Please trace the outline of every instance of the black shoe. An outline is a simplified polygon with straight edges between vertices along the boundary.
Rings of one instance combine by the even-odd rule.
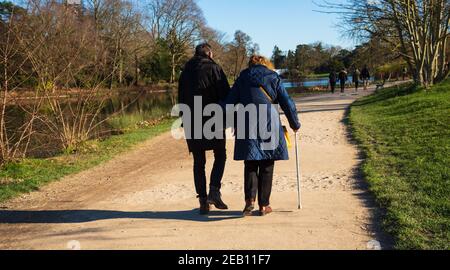
[[[243,211],[243,215],[246,216],[251,216],[252,214],[253,209],[254,211],[255,205],[255,200],[251,199],[252,200],[246,200],[246,205]]]
[[[207,198],[199,198],[200,206],[200,211],[199,209],[200,215],[208,215],[210,211],[210,207],[208,203]]]
[[[214,187],[211,187],[207,202],[209,203],[207,204],[213,205],[218,209],[223,210],[227,210],[228,208],[228,206],[223,202],[221,198],[221,194],[219,189]]]

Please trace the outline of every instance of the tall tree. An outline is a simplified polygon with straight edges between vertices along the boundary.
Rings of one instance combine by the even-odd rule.
[[[170,83],[175,82],[177,73],[181,67],[183,60],[186,56],[189,49],[193,47],[193,44],[201,38],[201,30],[205,22],[202,11],[195,0],[151,0],[149,11],[151,30],[155,40],[160,39],[165,40],[168,46],[171,60],[171,72]]]
[[[286,57],[279,47],[277,46],[275,46],[273,52],[271,61],[273,62],[276,69],[282,69],[286,67],[285,65]]]
[[[232,64],[232,68],[231,75],[235,80],[244,67],[247,61],[249,56],[252,52],[253,46],[251,37],[242,31],[239,30],[235,32],[233,41],[227,45],[228,47],[230,58]]]

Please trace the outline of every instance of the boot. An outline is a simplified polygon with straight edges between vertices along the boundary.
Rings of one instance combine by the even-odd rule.
[[[253,209],[254,211],[255,205],[255,200],[253,199],[249,199],[251,200],[246,200],[246,205],[243,211],[243,215],[246,216],[251,216],[252,214]]]
[[[223,210],[227,210],[228,208],[228,206],[222,201],[221,196],[220,189],[219,189],[215,187],[210,187],[210,192],[208,198],[208,204],[213,205],[218,209]]]
[[[265,206],[267,207],[260,207],[259,211],[260,215],[261,216],[265,216],[272,213],[273,211],[271,207],[269,206]]]
[[[209,214],[210,208],[210,207],[207,201],[207,198],[199,198],[200,206],[200,215],[205,215]]]

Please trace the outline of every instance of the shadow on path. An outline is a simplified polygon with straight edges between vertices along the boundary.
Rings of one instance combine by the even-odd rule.
[[[216,211],[212,211],[208,216],[200,216],[197,209],[187,211],[147,212],[126,212],[118,211],[96,210],[54,210],[28,211],[4,210],[0,211],[0,224],[54,224],[87,223],[101,220],[124,219],[138,219],[161,220],[177,220],[201,222],[214,222],[242,218],[242,213],[235,211],[226,211],[222,212]]]
[[[370,187],[366,179],[362,168],[366,158],[364,151],[361,149],[352,133],[352,129],[349,118],[350,118],[351,106],[346,109],[344,117],[340,122],[346,126],[346,136],[348,141],[358,149],[358,164],[352,171],[352,177],[356,181],[352,184],[356,192],[354,194],[369,212],[369,223],[365,225],[366,229],[373,234],[374,238],[381,243],[383,249],[388,250],[393,249],[394,243],[393,237],[383,230],[382,221],[386,214],[384,209],[381,209],[376,200],[375,195],[371,192]]]

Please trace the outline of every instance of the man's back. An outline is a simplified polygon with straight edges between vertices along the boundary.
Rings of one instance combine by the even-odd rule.
[[[211,59],[207,57],[195,56],[186,64],[180,78],[179,91],[179,103],[188,105],[189,107],[193,108],[193,102],[194,96],[201,96],[202,100],[203,106],[214,103],[217,103],[228,95],[230,88],[226,76],[221,68]]]
[[[361,77],[364,79],[368,79],[370,78],[370,74],[368,68],[365,67],[361,72]]]
[[[188,137],[187,142],[191,153],[197,150],[211,150],[220,145],[224,144],[224,140],[219,139],[207,140],[202,133],[202,138],[194,138],[194,128],[201,125],[202,128],[211,117],[204,116],[199,119],[194,119],[194,108],[203,112],[204,108],[210,104],[216,104],[225,99],[229,92],[230,88],[227,78],[221,67],[208,57],[204,56],[195,56],[186,64],[179,81],[179,103],[187,105],[191,111],[191,119],[190,128],[188,129],[187,123],[183,123],[187,133],[189,129],[191,134],[186,134]],[[202,104],[194,104],[194,97],[201,97]]]
[[[331,72],[329,75],[329,78],[330,82],[334,82],[332,83],[336,82],[337,78],[337,76],[335,72]]]

